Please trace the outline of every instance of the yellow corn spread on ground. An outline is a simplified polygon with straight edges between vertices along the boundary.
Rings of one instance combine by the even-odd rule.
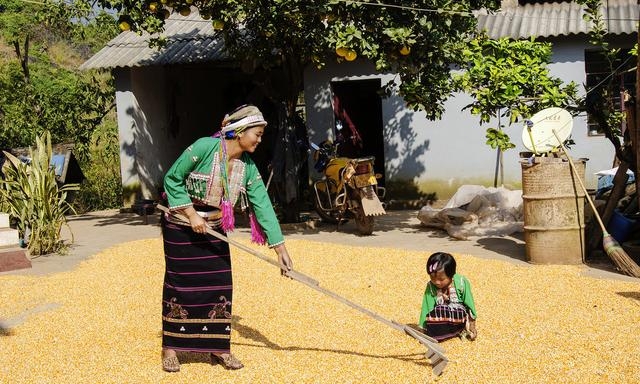
[[[424,356],[425,348],[415,340],[293,280],[281,277],[278,269],[240,250],[232,249],[235,283],[232,341],[232,351],[246,366],[236,372],[209,365],[206,355],[181,354],[182,372],[172,374],[161,371],[161,297],[164,266],[161,238],[124,243],[97,254],[72,271],[41,277],[7,275],[0,277],[0,319],[11,319],[39,306],[57,304],[47,311],[31,314],[7,336],[0,336],[0,383],[428,383],[640,383],[640,287],[638,283],[587,277],[582,274],[583,266],[517,266],[506,262],[456,254],[458,270],[471,281],[478,311],[478,339],[473,342],[457,339],[441,343],[451,361],[440,378],[434,377]],[[426,282],[425,262],[432,250],[420,252],[391,249],[340,246],[290,239],[287,244],[295,269],[317,279],[321,285],[391,320],[416,324]],[[254,247],[274,259],[276,254],[266,247]]]

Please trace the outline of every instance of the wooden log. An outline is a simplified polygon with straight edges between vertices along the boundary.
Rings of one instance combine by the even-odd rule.
[[[627,170],[629,169],[629,164],[625,162],[621,162],[618,167],[616,174],[613,180],[613,187],[611,191],[603,212],[602,217],[603,222],[608,224],[618,203],[625,195],[627,182],[629,177],[627,174]]]

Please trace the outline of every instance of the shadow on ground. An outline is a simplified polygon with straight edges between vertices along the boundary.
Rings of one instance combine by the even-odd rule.
[[[503,255],[507,257],[522,261],[526,261],[526,245],[523,243],[519,243],[511,238],[497,237],[478,238],[477,245],[483,248]],[[514,237],[516,237],[521,234],[515,234]]]

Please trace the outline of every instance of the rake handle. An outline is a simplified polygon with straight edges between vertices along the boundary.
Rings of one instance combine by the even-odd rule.
[[[285,272],[285,276],[304,284],[313,289],[369,316],[385,324],[390,327],[402,332],[415,339],[425,346],[430,351],[428,359],[433,363],[435,375],[440,375],[449,360],[444,356],[444,350],[438,345],[436,340],[431,338],[426,335],[421,334],[407,326],[385,318],[374,312],[325,288],[321,287],[318,281],[306,275],[292,269]],[[206,232],[217,238],[237,247],[250,254],[279,268],[283,267],[281,264],[243,244],[236,241],[208,227]],[[162,211],[172,216],[187,225],[190,223],[186,216],[171,211],[167,208],[159,204],[156,206]]]
[[[596,208],[595,205],[591,199],[587,190],[580,176],[579,175],[571,158],[567,152],[561,140],[557,134],[555,130],[551,130],[558,141],[562,150],[562,151],[567,158],[569,162],[571,169],[573,172],[581,187],[585,194],[586,199],[590,205],[599,224],[602,230],[605,235],[608,233]]]

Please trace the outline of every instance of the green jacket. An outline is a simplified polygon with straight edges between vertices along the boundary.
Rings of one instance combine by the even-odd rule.
[[[164,186],[170,209],[177,209],[192,205],[196,203],[219,207],[223,193],[220,168],[220,138],[204,137],[199,139],[186,149],[167,172],[164,179]],[[232,204],[246,197],[260,225],[264,231],[270,247],[283,243],[284,239],[275,213],[266,189],[256,165],[247,153],[243,153],[240,159],[233,162],[234,176],[230,184],[230,199]]]
[[[459,274],[455,274],[452,279],[459,301],[465,305],[469,310],[470,314],[474,320],[477,316],[475,306],[470,284],[467,278]],[[423,327],[427,316],[436,306],[437,289],[430,281],[426,287],[423,298],[421,313],[418,323],[419,326]]]

